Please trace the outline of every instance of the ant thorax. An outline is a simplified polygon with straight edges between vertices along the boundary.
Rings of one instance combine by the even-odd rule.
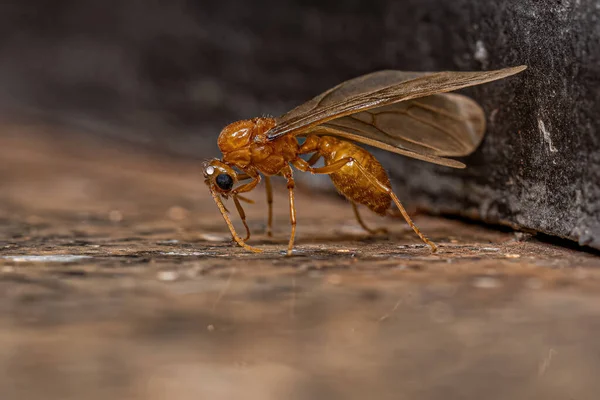
[[[247,147],[254,143],[266,143],[266,132],[275,126],[275,120],[271,118],[254,118],[235,122],[225,127],[221,132],[218,138],[217,143],[219,148],[223,154],[242,149]]]
[[[267,133],[275,124],[275,120],[271,118],[254,118],[254,119],[239,121],[229,125],[223,129],[218,139],[218,145],[223,154],[222,162],[246,172],[250,169],[258,171],[266,175],[276,175],[293,160],[297,157],[298,143],[294,136],[285,136],[272,141],[267,140]]]

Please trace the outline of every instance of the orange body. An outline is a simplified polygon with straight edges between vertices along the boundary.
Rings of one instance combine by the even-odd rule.
[[[268,176],[279,174],[302,154],[316,153],[323,157],[326,167],[347,158],[351,158],[364,167],[384,185],[389,186],[390,182],[386,172],[379,162],[366,150],[349,142],[329,136],[310,135],[301,147],[294,136],[284,136],[270,142],[266,141],[266,132],[276,124],[272,118],[255,118],[250,120],[239,121],[225,127],[218,138],[218,145],[223,154],[222,162],[236,167],[251,175],[256,171]],[[376,213],[384,216],[391,205],[390,196],[373,185],[360,170],[355,163],[342,166],[338,171],[330,174],[331,179],[339,192],[352,202],[364,205]]]
[[[296,216],[294,194],[295,185],[291,166],[303,172],[329,175],[338,191],[352,203],[356,219],[367,232],[374,234],[386,230],[368,228],[362,220],[357,209],[357,204],[364,205],[377,214],[385,215],[393,202],[419,237],[435,251],[435,244],[422,235],[413,223],[396,196],[391,190],[389,178],[380,163],[366,150],[347,141],[323,134],[317,130],[307,135],[304,143],[300,145],[295,135],[285,135],[271,140],[266,134],[277,124],[273,118],[254,118],[233,123],[224,128],[218,137],[218,145],[223,155],[222,160],[213,160],[204,168],[204,174],[212,195],[236,242],[247,250],[258,252],[262,250],[247,245],[245,241],[250,237],[250,231],[245,219],[245,213],[239,201],[250,201],[241,194],[253,190],[261,180],[261,174],[265,177],[269,210],[267,234],[271,234],[272,214],[272,196],[270,176],[281,175],[286,179],[289,197],[291,231],[287,254],[292,255],[296,226]],[[233,198],[233,200],[247,232],[245,240],[238,236],[221,199]],[[324,161],[324,167],[312,167],[321,157]],[[299,156],[312,153],[311,158],[307,161]],[[237,182],[250,180],[235,187]]]

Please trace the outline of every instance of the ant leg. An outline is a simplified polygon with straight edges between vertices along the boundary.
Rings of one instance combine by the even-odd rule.
[[[352,158],[346,158],[337,161],[329,165],[322,167],[315,168],[311,166],[308,162],[301,158],[298,158],[292,161],[292,163],[297,169],[303,172],[309,172],[313,174],[331,174],[336,172],[346,165],[355,163],[355,160]]]
[[[358,222],[364,230],[373,235],[375,235],[379,233],[387,234],[388,230],[385,228],[380,228],[372,229],[367,226],[360,215],[358,208],[356,203],[352,202],[351,203],[353,208],[354,214]]]
[[[322,154],[316,153],[312,155],[307,162],[309,164],[307,165],[313,166],[318,161]]]
[[[249,228],[246,221],[246,216],[244,211],[240,203],[240,199],[247,202],[252,202],[252,200],[247,199],[243,196],[239,196],[238,193],[249,192],[257,186],[260,181],[260,175],[252,176],[248,174],[244,174],[236,176],[238,180],[243,179],[247,179],[252,178],[252,181],[242,185],[235,189],[231,191],[232,197],[237,210],[239,215],[246,230],[246,237],[242,240],[244,241],[248,240],[251,235]],[[225,211],[229,212],[228,211],[225,207]]]
[[[248,245],[238,236],[232,223],[228,216],[224,205],[218,193],[210,186],[210,191],[212,196],[220,211],[231,233],[233,238],[239,245],[245,249],[255,253],[262,252],[262,250]]]
[[[388,209],[387,215],[394,218],[402,218],[402,215],[400,211],[398,210],[394,210],[390,209],[389,211]],[[407,212],[414,217],[415,216],[421,214],[420,210],[416,208],[414,208],[407,211]]]
[[[235,194],[247,192],[252,190],[257,186],[261,179],[260,175],[258,174],[255,176],[251,176],[249,177],[253,179],[252,181],[242,185],[231,191],[231,193],[235,195]]]
[[[323,169],[315,168],[309,168],[316,163],[321,156],[319,153],[315,153],[308,161],[304,161],[303,159],[299,159],[293,163],[298,169],[302,171],[306,171],[319,174],[329,174],[334,172],[346,165],[347,161],[341,160],[340,159],[339,166],[336,166],[335,163],[330,166],[335,166],[331,172],[323,171]],[[384,233],[388,233],[387,228],[382,228],[372,229],[367,226],[360,215],[357,205],[353,202],[351,202],[353,207],[354,214],[358,222],[364,230],[371,234]]]
[[[423,235],[413,222],[408,214],[391,188],[383,184],[352,157],[348,157],[337,161],[324,167],[314,168],[307,165],[306,161],[298,158],[292,162],[294,166],[300,170],[310,172],[314,174],[330,174],[334,173],[347,165],[351,166],[355,165],[367,179],[379,189],[390,196],[400,211],[406,221],[420,238],[425,243],[430,246],[433,252],[437,251],[437,246]]]
[[[293,177],[292,169],[288,166],[282,171],[284,176],[287,180],[287,187],[289,191],[289,201],[290,215],[291,231],[289,243],[288,245],[287,256],[291,256],[294,243],[295,236],[296,230],[296,211],[294,201],[294,193],[295,183]]]
[[[265,176],[265,180],[266,192],[268,208],[268,215],[267,232],[266,230],[267,236],[272,237],[272,233],[273,211],[273,196],[272,189],[271,180],[269,176]]]
[[[232,197],[240,217],[246,230],[246,237],[242,240],[246,241],[250,238],[251,234],[248,226],[246,220],[246,216],[242,206],[239,201],[237,193],[236,195],[235,193]]]
[[[437,246],[431,241],[423,235],[413,222],[412,220],[391,188],[385,185],[378,181],[376,177],[369,173],[360,163],[356,163],[357,166],[369,180],[390,196],[400,211],[405,220],[414,231],[421,239],[425,243],[431,248],[432,252],[437,252]]]
[[[236,195],[238,199],[245,202],[249,204],[253,204],[256,203],[252,200],[244,196],[238,194]]]

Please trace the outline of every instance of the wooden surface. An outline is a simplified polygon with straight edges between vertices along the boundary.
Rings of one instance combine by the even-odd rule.
[[[0,135],[0,390],[2,399],[321,399],[595,399],[600,391],[600,341],[600,260],[597,255],[542,242],[527,235],[419,215],[415,221],[426,234],[440,245],[439,253],[431,254],[401,220],[383,219],[363,212],[370,225],[386,225],[393,232],[387,237],[365,237],[354,221],[351,207],[340,199],[298,189],[298,249],[294,258],[283,257],[289,229],[284,183],[277,181],[275,238],[265,238],[266,205],[261,187],[251,195],[258,203],[246,208],[254,235],[251,243],[266,250],[263,254],[250,254],[232,245],[224,224],[203,183],[198,163],[171,159],[101,143],[80,142],[64,134],[59,142],[46,128],[6,126]]]

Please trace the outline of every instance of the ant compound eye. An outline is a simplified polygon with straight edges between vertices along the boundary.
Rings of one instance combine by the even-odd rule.
[[[216,178],[216,183],[219,188],[225,191],[228,191],[232,189],[234,183],[232,178],[230,175],[222,173],[223,174],[219,174]]]

